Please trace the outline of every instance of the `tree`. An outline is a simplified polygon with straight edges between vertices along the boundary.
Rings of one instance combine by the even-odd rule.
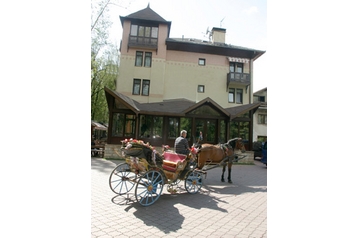
[[[96,3],[92,1],[91,8],[92,6],[91,25],[91,120],[93,120],[104,123],[108,123],[108,109],[105,96],[104,89],[105,86],[114,90],[117,76],[118,74],[118,54],[117,47],[108,40],[109,37],[108,30],[113,23],[109,20],[108,10],[109,11],[108,7],[111,3],[110,0],[102,0]]]

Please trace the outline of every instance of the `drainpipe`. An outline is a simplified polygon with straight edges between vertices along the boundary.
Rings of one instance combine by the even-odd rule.
[[[249,95],[249,104],[253,103],[252,102],[253,90],[253,59],[250,59],[249,67],[250,69],[250,80]]]

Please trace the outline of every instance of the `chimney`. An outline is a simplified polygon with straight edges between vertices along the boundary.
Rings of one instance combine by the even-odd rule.
[[[225,39],[226,29],[222,28],[213,27],[212,30],[212,38],[214,43],[225,43]]]

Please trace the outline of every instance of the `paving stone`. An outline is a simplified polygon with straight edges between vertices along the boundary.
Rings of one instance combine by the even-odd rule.
[[[92,157],[91,162],[91,179],[92,183],[91,194],[91,235],[98,238],[111,237],[213,237],[267,237],[267,168],[255,160],[255,165],[233,165],[232,172],[233,184],[220,182],[221,168],[209,170],[202,189],[196,194],[188,194],[184,187],[184,180],[179,185],[179,194],[173,196],[168,193],[165,185],[162,193],[158,200],[150,206],[144,207],[137,202],[134,194],[135,187],[126,195],[118,195],[112,192],[107,181],[113,169],[120,161],[102,159]]]

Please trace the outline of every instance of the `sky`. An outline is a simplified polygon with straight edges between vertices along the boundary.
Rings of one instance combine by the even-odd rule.
[[[112,22],[112,26],[109,32],[111,41],[119,45],[122,35],[122,27],[120,21],[119,16],[125,16],[146,8],[150,3],[150,8],[162,17],[167,21],[171,21],[171,26],[170,37],[175,38],[182,38],[180,37],[208,40],[207,30],[211,30],[214,27],[226,28],[226,43],[229,44],[251,48],[266,51],[267,47],[267,9],[265,0],[253,0],[249,1],[245,0],[183,0],[179,1],[175,0],[120,0],[115,2],[120,6],[114,5],[109,5],[110,13],[110,18]],[[254,77],[253,88],[254,92],[267,87],[267,79],[265,76],[266,67],[265,62],[267,52],[254,62]]]

